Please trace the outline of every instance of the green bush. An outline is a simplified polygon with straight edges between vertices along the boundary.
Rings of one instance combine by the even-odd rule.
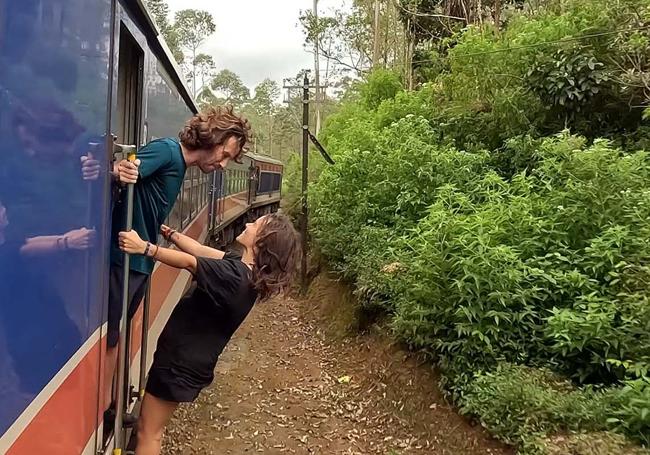
[[[399,77],[396,73],[382,69],[376,69],[369,75],[366,83],[361,87],[360,94],[362,103],[369,109],[376,109],[382,101],[394,98],[397,93],[401,91],[403,87]]]
[[[650,35],[634,28],[650,20],[650,0],[594,1],[563,0],[531,13],[515,14],[498,34],[491,26],[469,27],[449,40],[455,45],[438,55],[446,60],[431,71],[435,78],[413,92],[402,91],[399,78],[388,71],[376,71],[326,124],[321,137],[338,164],[325,168],[310,189],[312,236],[320,252],[355,288],[362,305],[388,312],[395,335],[413,347],[428,352],[441,368],[444,384],[467,412],[476,414],[497,434],[532,448],[544,443],[543,435],[569,431],[616,431],[647,444],[650,353],[650,161],[647,126],[642,126],[646,95],[640,82],[650,67]],[[493,368],[498,364],[529,365],[546,368],[502,367],[511,377]]]
[[[536,445],[537,452],[544,455],[616,455],[620,454],[631,455],[649,455],[650,451],[641,448],[633,444],[623,436],[612,432],[591,432],[589,433],[559,434],[539,440]]]
[[[649,396],[650,382],[641,380],[629,382],[626,386],[599,391],[587,388],[580,389],[551,371],[503,363],[491,372],[478,374],[466,388],[463,394],[461,412],[480,416],[481,423],[500,439],[521,446],[523,452],[540,450],[540,439],[548,439],[550,435],[566,434],[583,431],[598,432],[609,430],[616,431],[642,443],[648,443],[650,424],[646,416],[650,411]]]

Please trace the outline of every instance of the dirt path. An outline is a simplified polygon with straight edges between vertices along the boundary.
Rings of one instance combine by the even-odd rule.
[[[414,356],[391,346],[379,335],[337,338],[332,336],[329,321],[339,295],[328,291],[316,292],[309,301],[277,300],[257,307],[237,333],[220,360],[214,384],[202,394],[197,402],[179,409],[165,437],[164,454],[363,454],[399,455],[412,454],[513,454],[512,450],[491,439],[481,428],[472,426],[446,404],[436,386],[437,378],[428,366],[418,365]]]

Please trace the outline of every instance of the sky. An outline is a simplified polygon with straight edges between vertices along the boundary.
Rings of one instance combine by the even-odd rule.
[[[313,68],[313,54],[307,52],[304,47],[304,36],[299,21],[300,11],[313,8],[313,0],[236,0],[232,1],[204,0],[167,0],[172,16],[177,10],[190,8],[206,10],[213,15],[217,31],[206,42],[201,51],[213,56],[218,71],[226,68],[234,71],[251,90],[260,82],[266,78],[271,78],[281,85],[284,78],[294,77],[302,68]],[[350,0],[319,0],[319,11],[325,12],[334,7],[341,8]]]

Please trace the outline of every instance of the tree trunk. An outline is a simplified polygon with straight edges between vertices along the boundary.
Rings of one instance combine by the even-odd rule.
[[[380,45],[380,0],[375,0],[374,24],[373,37],[373,61],[372,63],[374,68],[378,67],[379,63]]]
[[[321,121],[320,114],[320,102],[321,98],[320,93],[320,84],[319,51],[319,35],[317,35],[315,39],[314,67],[315,71],[315,114],[316,118],[315,123],[315,134],[318,135],[320,130],[320,125]],[[313,0],[313,13],[316,21],[317,31],[318,29],[318,0]]]
[[[269,114],[269,153],[268,151],[269,156],[272,156],[272,147],[273,143],[272,138],[272,128],[273,130],[272,116],[270,112]]]
[[[501,0],[495,0],[494,9],[494,22],[497,29],[498,30],[500,30],[501,26]]]
[[[192,65],[193,71],[192,69],[193,89],[193,97],[196,98],[196,48],[194,48],[193,51],[193,56]]]

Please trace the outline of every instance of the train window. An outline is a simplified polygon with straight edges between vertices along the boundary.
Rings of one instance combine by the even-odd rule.
[[[181,195],[179,195],[171,211],[167,221],[167,225],[174,229],[181,229],[182,213],[182,199]]]
[[[200,173],[199,176],[199,211],[203,208],[205,201],[205,178],[206,174]]]
[[[189,181],[190,187],[190,216],[193,220],[196,212],[196,198],[197,194],[196,189],[196,172],[198,168],[194,167],[191,169]]]
[[[195,218],[199,207],[201,205],[201,201],[199,199],[201,195],[199,193],[199,175],[202,171],[198,168],[194,168],[197,169],[192,178],[192,191],[194,192],[192,196],[192,218]]]
[[[208,204],[209,200],[210,183],[213,177],[214,173],[207,174],[205,176],[203,193],[204,195],[204,206]]]
[[[191,169],[190,172],[187,172],[185,180],[183,181],[182,198],[181,205],[182,203],[182,219],[181,228],[185,229],[184,228],[188,225],[191,218],[191,180],[188,176],[188,174],[191,174]]]
[[[201,173],[200,176],[200,184],[199,188],[200,200],[200,209],[201,209],[205,206],[206,198],[206,179],[208,174],[205,174]]]
[[[142,95],[141,78],[144,55],[137,42],[122,23],[120,31],[119,60],[118,67],[118,84],[116,126],[115,131],[119,143],[137,145],[139,140],[140,111]]]

